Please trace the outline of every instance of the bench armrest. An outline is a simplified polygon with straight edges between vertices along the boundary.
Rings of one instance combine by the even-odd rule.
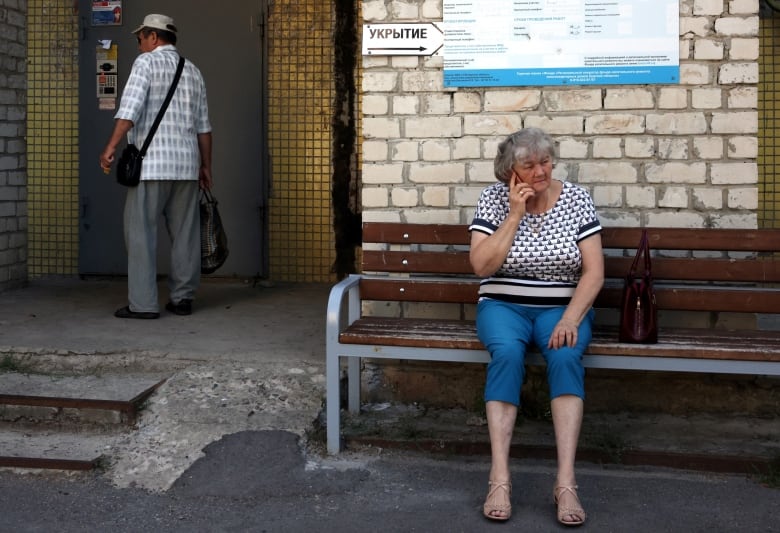
[[[362,276],[358,274],[352,274],[342,280],[332,287],[329,296],[327,308],[326,333],[326,343],[337,343],[339,334],[350,324],[359,318],[361,314],[361,306],[359,290],[359,282]]]

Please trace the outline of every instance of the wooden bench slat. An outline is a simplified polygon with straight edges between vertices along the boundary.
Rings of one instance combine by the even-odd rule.
[[[630,344],[618,342],[617,329],[613,327],[601,327],[594,330],[593,338],[586,353],[604,355],[621,355],[741,360],[780,361],[780,332],[709,330],[698,330],[691,328],[673,328],[659,330],[659,342],[655,344]],[[485,350],[476,335],[476,326],[473,321],[438,319],[365,317],[358,320],[343,331],[339,337],[340,343],[431,348]]]
[[[364,278],[360,282],[361,299],[365,300],[456,303],[472,303],[476,302],[479,279],[474,279],[471,284],[463,280],[455,280],[451,281],[441,280],[422,281],[417,279],[386,279]]]
[[[470,234],[467,225],[431,224],[424,225],[389,223],[371,223],[363,225],[362,239],[364,243],[380,243],[403,244],[411,243],[420,244],[451,244],[468,245],[470,241]]]

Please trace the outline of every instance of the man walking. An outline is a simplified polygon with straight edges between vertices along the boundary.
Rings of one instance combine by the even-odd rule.
[[[154,319],[159,317],[156,254],[158,219],[164,217],[171,243],[171,261],[168,279],[169,299],[165,309],[178,315],[191,315],[194,296],[200,280],[199,189],[210,189],[212,185],[211,164],[212,139],[204,80],[198,68],[187,60],[174,95],[143,160],[141,180],[138,186],[128,188],[124,213],[124,230],[128,259],[128,305],[117,310],[114,316],[121,318]],[[173,82],[179,58],[176,47],[177,29],[172,18],[161,14],[149,14],[135,31],[141,53],[134,62],[116,114],[114,129],[100,157],[100,165],[107,173],[115,158],[117,147],[126,134],[129,142],[141,147]]]

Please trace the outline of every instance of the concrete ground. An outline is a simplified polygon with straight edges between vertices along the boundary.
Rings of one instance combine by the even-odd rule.
[[[369,527],[384,531],[478,531],[492,526],[479,514],[490,461],[485,449],[447,444],[484,441],[484,421],[472,413],[427,413],[416,407],[368,406],[365,414],[344,424],[351,449],[336,457],[326,456],[312,431],[323,408],[325,310],[329,286],[321,284],[281,284],[269,286],[209,280],[202,285],[191,317],[179,317],[163,311],[160,320],[116,320],[112,311],[126,304],[124,280],[89,279],[36,282],[25,288],[0,293],[0,361],[10,354],[21,368],[49,373],[163,377],[168,380],[151,396],[134,429],[115,436],[106,445],[107,468],[97,473],[68,475],[48,472],[26,475],[19,471],[0,470],[0,494],[18,493],[40,501],[46,510],[18,505],[0,497],[0,511],[15,531],[40,531],[56,523],[60,531],[83,531],[85,523],[98,524],[94,530],[131,531],[304,531],[364,531]],[[774,531],[780,508],[778,489],[763,486],[756,476],[714,474],[643,465],[621,466],[584,458],[579,467],[583,499],[591,515],[586,531]],[[623,443],[650,442],[660,451],[741,455],[777,453],[780,436],[778,421],[647,418],[639,421],[624,417],[611,420],[606,432],[597,419],[584,429],[582,443],[607,434],[598,445],[608,453],[623,453]],[[549,494],[555,463],[544,455],[522,454],[515,462],[515,522],[536,532],[554,529]],[[552,442],[549,423],[520,425],[517,437],[542,447]],[[437,442],[445,454],[430,454]],[[410,427],[422,419],[427,425]]]

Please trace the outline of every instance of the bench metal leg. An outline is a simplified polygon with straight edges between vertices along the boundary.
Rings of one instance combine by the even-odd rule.
[[[340,451],[340,382],[339,356],[335,353],[328,353],[326,357],[326,425],[327,449],[329,454],[338,454]]]
[[[350,413],[357,414],[360,410],[360,394],[361,388],[360,365],[360,357],[349,357],[347,361],[348,391],[348,408]]]

